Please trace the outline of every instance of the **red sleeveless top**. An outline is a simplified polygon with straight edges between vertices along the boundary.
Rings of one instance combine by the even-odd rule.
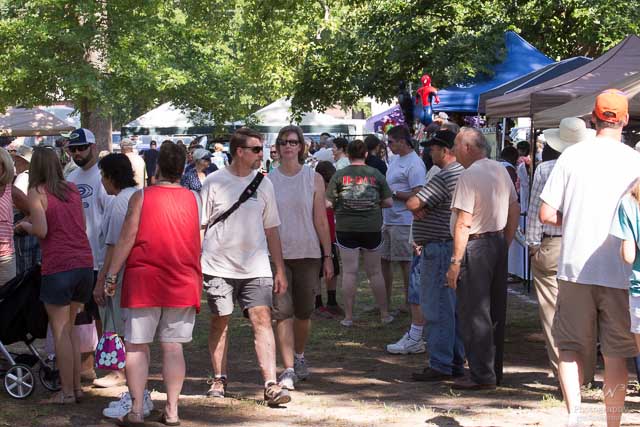
[[[194,194],[182,187],[153,186],[143,189],[143,199],[139,225],[136,239],[125,266],[121,299],[121,306],[125,308],[135,308],[154,307],[177,308],[195,307],[199,312],[202,281],[200,261],[201,248],[198,206]]]
[[[45,214],[47,225],[47,233],[45,238],[40,240],[40,244],[42,255],[41,271],[43,276],[81,268],[88,268],[93,269],[93,257],[85,229],[83,208],[80,195],[75,184],[67,182],[69,189],[67,193],[67,201],[62,201],[55,196],[47,192],[47,208]]]

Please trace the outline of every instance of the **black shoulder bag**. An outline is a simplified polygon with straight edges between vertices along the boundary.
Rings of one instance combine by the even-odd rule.
[[[223,221],[227,218],[240,207],[240,205],[250,198],[257,190],[264,177],[262,173],[258,172],[257,174],[251,182],[243,191],[238,200],[226,211],[222,214],[217,217],[207,228],[207,229],[214,226],[219,222]]]

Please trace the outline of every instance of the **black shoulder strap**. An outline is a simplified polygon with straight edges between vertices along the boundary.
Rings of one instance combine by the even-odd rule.
[[[262,173],[258,172],[254,178],[248,186],[244,190],[237,201],[226,211],[215,219],[208,228],[213,226],[219,222],[223,221],[227,218],[240,207],[240,205],[250,198],[257,190],[264,177]]]

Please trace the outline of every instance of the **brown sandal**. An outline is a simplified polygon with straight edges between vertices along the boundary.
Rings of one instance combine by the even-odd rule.
[[[115,419],[116,425],[121,426],[129,427],[134,426],[145,426],[144,418],[143,414],[132,412],[130,412],[122,418]],[[140,420],[140,421],[132,419],[134,417]]]
[[[84,397],[84,393],[82,389],[81,388],[79,389],[74,389],[74,395],[76,403],[81,403]]]
[[[165,412],[163,412],[160,421],[161,423],[167,426],[180,426],[180,420],[177,416],[176,419],[174,421],[170,421]]]

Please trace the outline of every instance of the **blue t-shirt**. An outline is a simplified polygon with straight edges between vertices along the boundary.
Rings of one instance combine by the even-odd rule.
[[[633,296],[640,296],[640,257],[638,253],[638,249],[640,244],[640,206],[634,197],[628,194],[621,199],[617,212],[617,216],[612,223],[610,234],[623,240],[633,240],[636,244],[636,256],[633,264],[630,278],[629,293]]]

